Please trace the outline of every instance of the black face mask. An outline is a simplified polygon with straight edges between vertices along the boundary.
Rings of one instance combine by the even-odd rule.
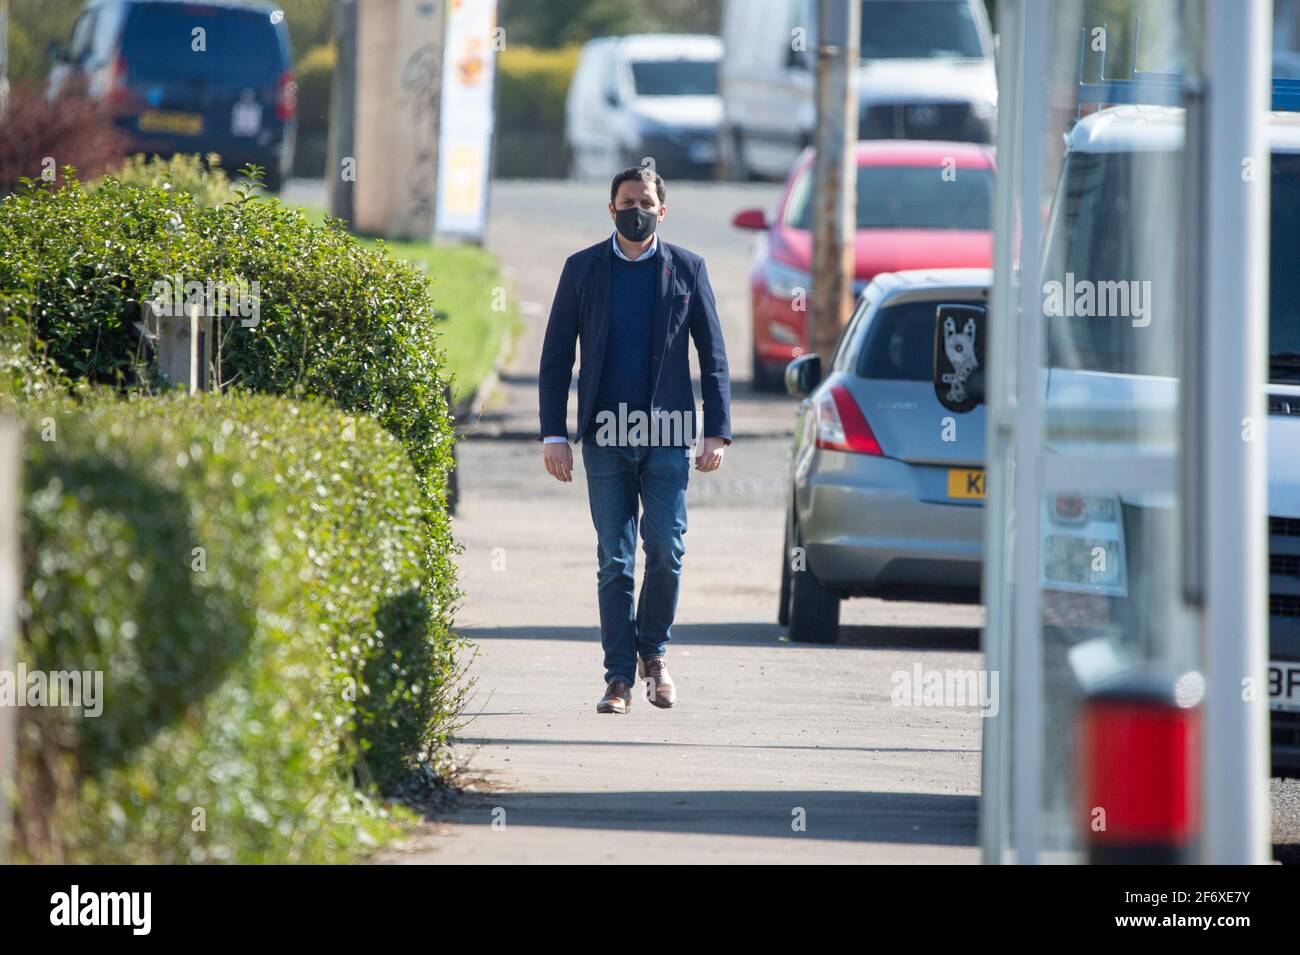
[[[615,212],[615,222],[617,230],[623,237],[632,242],[641,242],[653,235],[657,227],[658,213],[636,207],[620,209]]]

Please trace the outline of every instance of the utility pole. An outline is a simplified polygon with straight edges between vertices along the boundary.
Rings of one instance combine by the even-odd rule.
[[[16,646],[19,626],[18,607],[21,591],[20,553],[18,538],[22,459],[20,432],[14,422],[0,418],[0,673],[14,674],[16,665]],[[13,837],[12,808],[8,799],[17,779],[16,707],[0,705],[0,866],[10,861],[9,848]],[[23,693],[25,688],[18,687],[16,692]]]
[[[331,215],[351,222],[353,217],[353,195],[354,169],[344,169],[344,159],[355,157],[354,129],[355,124],[358,0],[339,0],[335,10],[335,34],[337,61],[332,82],[325,181],[328,207]]]
[[[9,58],[8,45],[9,5],[9,0],[0,0],[0,116],[4,115],[7,109],[9,86]]]
[[[859,56],[860,0],[824,0],[817,4],[816,101],[813,238],[813,286],[808,322],[808,350],[828,360],[853,309],[853,241],[855,232],[857,111],[856,74]]]

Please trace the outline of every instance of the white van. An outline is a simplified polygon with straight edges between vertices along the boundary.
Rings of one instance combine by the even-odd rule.
[[[610,178],[620,170],[653,156],[657,168],[666,178],[711,178],[716,164],[717,129],[721,114],[717,74],[723,43],[716,37],[701,35],[646,35],[591,39],[582,49],[566,100],[566,150],[571,178]]]
[[[1048,420],[1067,421],[1076,432],[1089,422],[1129,421],[1134,440],[1173,451],[1177,440],[1179,324],[1172,312],[1179,303],[1177,245],[1169,240],[1169,230],[1178,227],[1182,179],[1183,110],[1174,107],[1126,104],[1100,110],[1082,119],[1067,135],[1065,155],[1047,231],[1044,278],[1093,285],[1139,276],[1147,280],[1149,310],[1140,321],[1055,318],[1045,323],[1048,366],[1046,401]],[[1294,266],[1300,253],[1300,113],[1270,112],[1266,127],[1270,158],[1270,243],[1269,314],[1267,404],[1270,653],[1268,686],[1274,771],[1300,772],[1300,271]],[[1114,608],[1115,632],[1108,657],[1142,659],[1146,640],[1183,641],[1184,634],[1149,634],[1144,621],[1166,619],[1147,608],[1182,601],[1169,572],[1150,558],[1162,541],[1177,540],[1176,514],[1154,497],[1120,500],[1130,549],[1144,547],[1122,561],[1120,573],[1127,567],[1127,587],[1141,598]],[[1104,595],[1104,588],[1087,585],[1088,571],[1073,589]],[[1148,232],[1123,243],[1134,223],[1142,223]]]
[[[860,56],[857,78],[859,105],[859,139],[914,139],[993,142],[997,89],[993,55],[994,46],[983,0],[862,0]],[[719,137],[720,162],[732,179],[784,179],[798,154],[811,143],[815,119],[814,70],[816,51],[816,17],[813,0],[727,0],[723,22],[723,40],[727,49],[721,72],[723,119]]]

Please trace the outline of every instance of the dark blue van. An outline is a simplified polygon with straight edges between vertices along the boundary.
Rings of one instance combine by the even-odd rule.
[[[181,153],[219,153],[224,169],[232,172],[248,162],[265,167],[267,187],[277,191],[291,166],[296,124],[296,96],[288,32],[282,13],[268,3],[241,0],[90,0],[72,29],[67,47],[58,50],[48,89],[51,99],[64,92],[79,92],[106,103],[133,142],[133,151],[165,156]]]

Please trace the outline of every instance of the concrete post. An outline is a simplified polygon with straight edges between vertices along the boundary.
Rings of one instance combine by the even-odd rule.
[[[214,389],[209,371],[212,361],[213,322],[211,317],[203,316],[195,305],[186,316],[157,316],[157,348],[159,372],[168,383],[185,387],[190,394]]]

